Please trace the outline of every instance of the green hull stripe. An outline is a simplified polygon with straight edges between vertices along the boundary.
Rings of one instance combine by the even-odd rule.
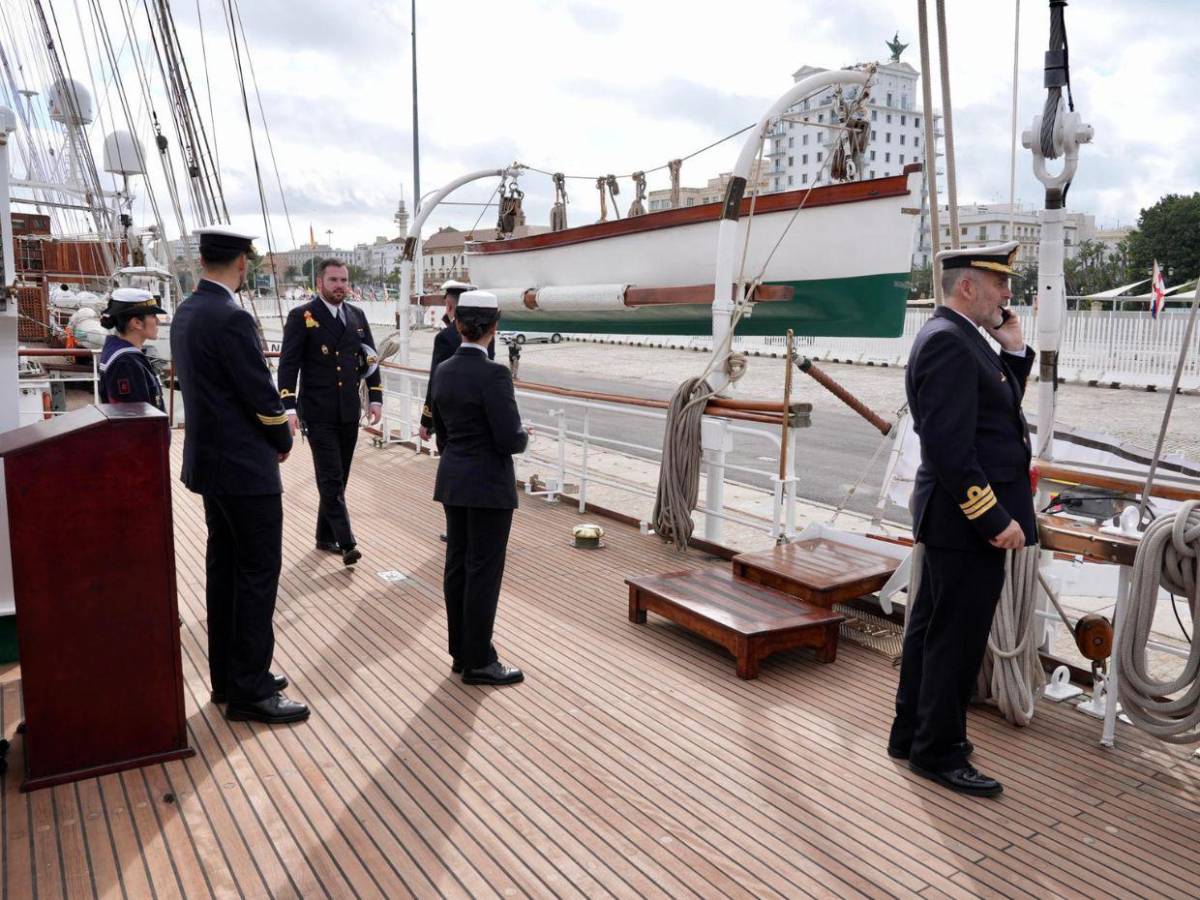
[[[771,283],[791,285],[795,297],[789,302],[767,302],[755,305],[752,315],[742,319],[737,332],[743,336],[782,336],[789,327],[799,336],[860,337],[898,337],[902,332],[910,274],[901,273],[860,277]],[[629,310],[595,311],[575,313],[531,311],[504,311],[500,330],[658,335],[711,335],[711,308],[706,303],[641,307]]]

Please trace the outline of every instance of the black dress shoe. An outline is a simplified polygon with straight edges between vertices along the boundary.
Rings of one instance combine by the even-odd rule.
[[[276,675],[272,674],[273,684],[274,691],[281,691],[285,689],[289,686],[289,680],[284,676]],[[227,702],[226,692],[213,690],[210,695],[211,702],[215,704],[223,704]]]
[[[452,661],[452,673],[458,674],[463,672],[464,668],[463,663],[456,659]]]
[[[309,717],[310,711],[306,704],[288,699],[281,693],[276,693],[256,703],[231,704],[227,707],[225,716],[228,720],[241,721],[258,721],[270,724],[279,724],[302,721]]]
[[[465,684],[502,685],[508,685],[521,682],[524,678],[523,672],[517,668],[503,663],[498,660],[485,667],[463,671],[462,680]]]
[[[316,549],[327,552],[336,553],[340,553],[341,551],[340,545],[335,541],[316,541]]]
[[[345,566],[351,566],[358,562],[362,557],[362,553],[358,550],[356,546],[350,546],[342,551],[342,558]]]
[[[439,540],[444,543],[448,543],[448,535],[444,532],[439,534]]]
[[[917,775],[929,779],[957,792],[980,797],[990,797],[999,795],[1002,791],[1002,785],[996,780],[980,773],[972,766],[968,764],[960,768],[937,772],[926,770],[910,763],[910,769]]]
[[[889,743],[887,750],[889,757],[899,760],[908,760],[910,753],[909,748],[899,748]],[[975,749],[973,744],[968,740],[962,743],[963,752],[965,757],[970,758],[973,754]]]

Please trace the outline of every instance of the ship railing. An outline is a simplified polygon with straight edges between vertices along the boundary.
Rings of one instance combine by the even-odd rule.
[[[525,490],[528,496],[576,503],[581,514],[589,509],[589,490],[597,486],[640,497],[654,498],[657,490],[647,481],[615,476],[596,467],[595,452],[615,453],[634,461],[661,464],[663,446],[596,432],[594,418],[602,413],[664,424],[667,418],[665,401],[518,383],[515,390],[518,406],[531,411],[526,417],[535,430],[535,440],[521,458],[524,463],[549,463],[549,471],[527,482]],[[786,476],[779,478],[778,461],[782,440],[779,426],[742,418],[742,411],[712,409],[703,419],[704,439],[700,465],[706,487],[696,513],[704,516],[703,538],[717,544],[723,542],[725,522],[774,537],[796,533],[796,429],[789,430]],[[419,435],[419,417],[428,377],[427,372],[384,362],[384,415],[375,433],[378,445],[404,444],[434,451]],[[772,512],[769,519],[733,509],[726,501],[726,487],[770,496]],[[765,460],[763,468],[734,462],[730,458],[736,449],[742,457]],[[653,528],[648,519],[639,522],[644,532]]]
[[[90,371],[76,372],[57,372],[53,374],[22,376],[19,381],[19,388],[49,391],[53,383],[68,384],[90,383],[93,395],[93,403],[99,403],[99,379],[98,360],[100,351],[86,348],[69,348],[18,347],[18,359],[62,358],[67,357],[74,358],[79,366],[90,366]],[[64,404],[62,410],[43,405],[40,409],[30,410],[18,408],[19,420],[21,425],[61,415],[67,411]]]

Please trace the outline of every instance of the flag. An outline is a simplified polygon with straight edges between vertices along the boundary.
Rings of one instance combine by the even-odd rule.
[[[315,248],[316,244],[315,237],[312,224],[310,222],[310,248]]]
[[[1158,313],[1161,311],[1165,300],[1165,287],[1162,273],[1156,260],[1154,260],[1151,284],[1151,295],[1150,310],[1153,318],[1157,318]]]

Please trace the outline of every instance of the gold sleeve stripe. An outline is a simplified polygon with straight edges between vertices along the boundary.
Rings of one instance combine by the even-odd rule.
[[[265,425],[271,426],[287,424],[289,416],[285,413],[277,415],[270,415],[256,414],[261,423]]]
[[[382,386],[374,386],[370,387],[371,392],[372,391],[376,391],[383,392],[383,390]]]
[[[996,499],[993,495],[986,504],[972,512],[966,514],[968,520],[973,520],[981,516],[998,503]]]
[[[984,488],[972,487],[967,492],[968,500],[960,505],[964,513],[969,515],[990,502],[995,503],[995,497],[992,489],[990,485]]]

